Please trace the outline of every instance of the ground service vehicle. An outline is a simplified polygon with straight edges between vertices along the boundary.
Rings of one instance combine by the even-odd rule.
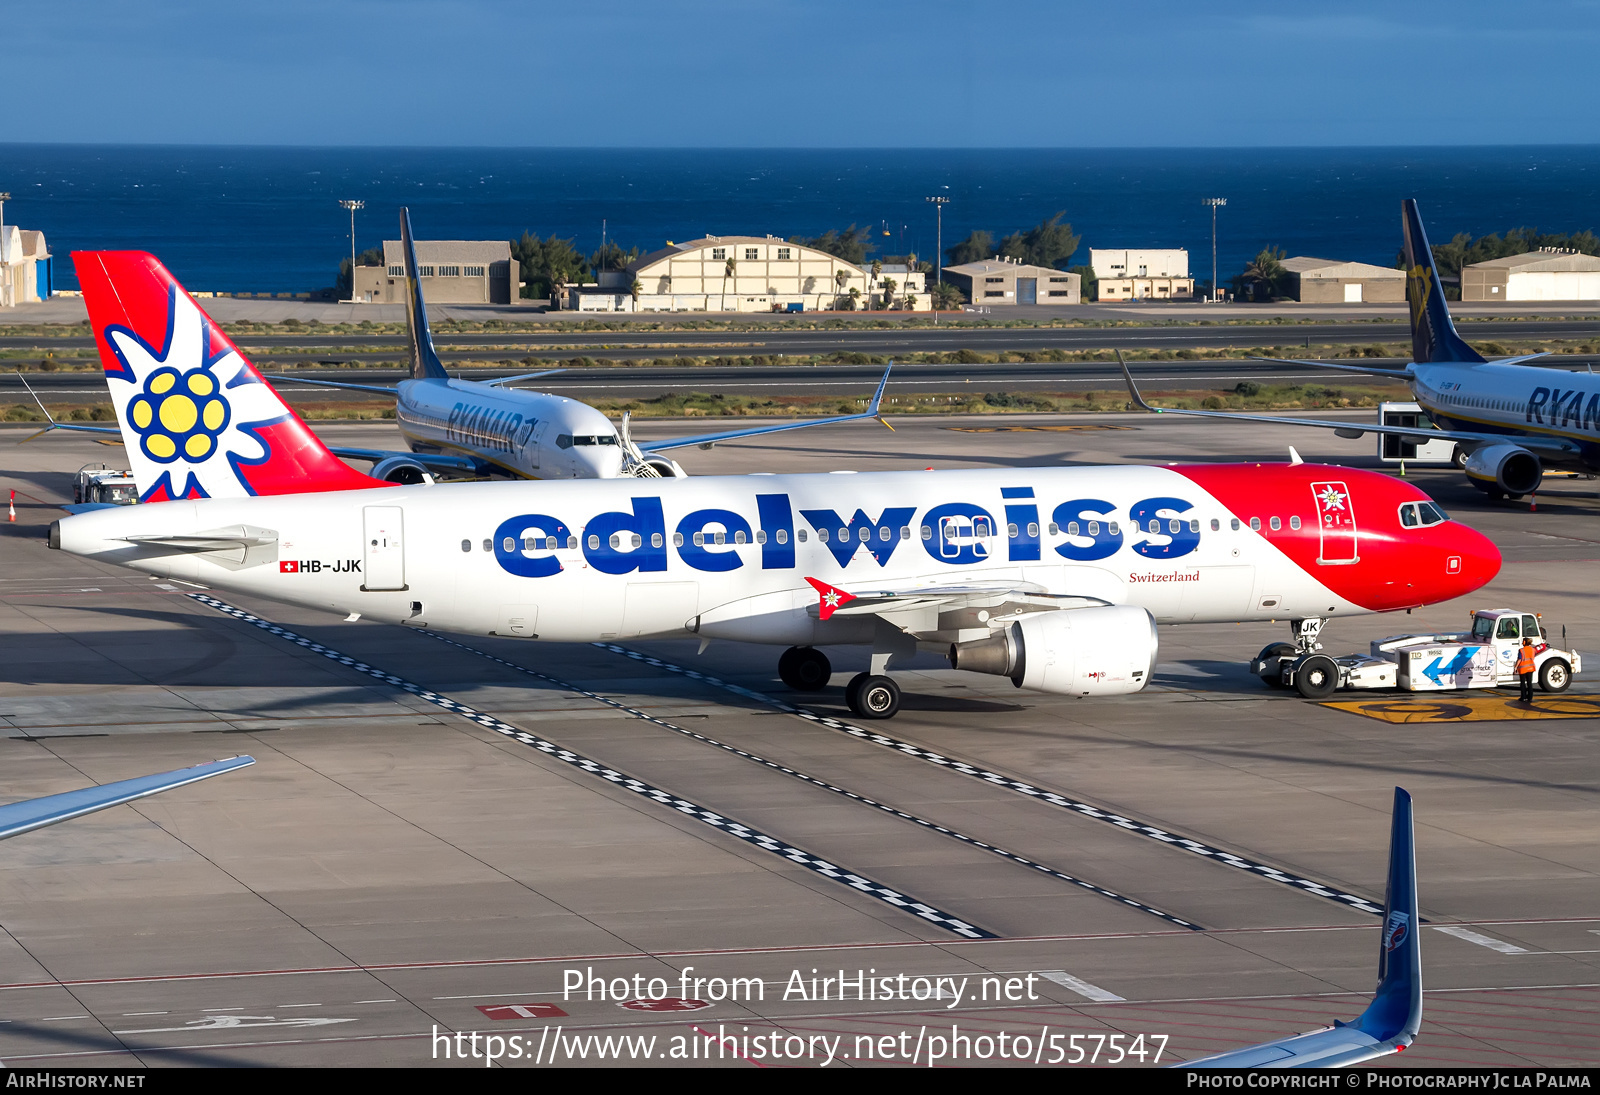
[[[1542,690],[1553,693],[1565,691],[1582,665],[1579,653],[1550,646],[1539,615],[1512,609],[1474,610],[1471,630],[1463,633],[1396,635],[1372,642],[1369,655],[1354,654],[1337,657],[1321,653],[1311,621],[1300,621],[1301,643],[1269,645],[1251,664],[1251,671],[1271,685],[1297,689],[1305,698],[1321,699],[1340,689],[1355,690],[1391,688],[1415,692],[1491,688],[1519,683],[1515,669],[1523,637],[1535,639],[1535,677]]]
[[[134,474],[128,470],[114,470],[102,465],[85,465],[78,471],[74,480],[74,504],[87,504],[133,505],[139,501],[139,494]]]

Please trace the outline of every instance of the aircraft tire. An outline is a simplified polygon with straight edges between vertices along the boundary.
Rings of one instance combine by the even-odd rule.
[[[1565,659],[1553,658],[1546,661],[1541,667],[1538,674],[1538,680],[1541,690],[1552,693],[1564,692],[1570,685],[1572,678],[1570,665]]]
[[[901,692],[897,684],[888,676],[863,673],[853,678],[847,688],[847,700],[853,713],[862,718],[878,720],[892,718],[898,711],[901,700]]]
[[[1295,652],[1295,648],[1292,644],[1279,642],[1270,644],[1261,651],[1256,660],[1260,662],[1276,657],[1280,658],[1292,656]],[[1281,677],[1263,673],[1259,678],[1269,687],[1280,689],[1284,687],[1281,681]]]
[[[823,653],[811,647],[791,647],[780,656],[778,663],[778,671],[780,678],[787,686],[796,691],[807,692],[819,691],[827,687],[832,673],[831,663]]]
[[[1326,698],[1337,690],[1339,678],[1338,666],[1331,657],[1324,655],[1312,655],[1303,659],[1296,668],[1295,678],[1296,688],[1304,698],[1318,700]]]

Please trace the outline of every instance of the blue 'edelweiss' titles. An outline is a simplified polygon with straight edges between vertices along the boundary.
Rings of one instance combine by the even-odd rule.
[[[197,307],[174,287],[169,294],[165,345],[158,351],[126,327],[108,326],[103,333],[119,364],[106,372],[118,415],[138,434],[139,444],[127,449],[138,481],[151,484],[140,497],[227,496],[242,488],[255,494],[241,472],[241,466],[265,463],[271,452],[256,430],[287,418],[275,394],[251,373],[245,361],[231,347],[214,357],[209,353],[210,327]]]
[[[581,552],[582,560],[594,570],[614,575],[668,571],[670,552],[692,570],[724,573],[758,561],[764,571],[796,568],[796,545],[816,536],[840,569],[865,567],[868,559],[883,569],[905,541],[917,540],[927,555],[940,564],[1040,561],[1043,541],[1039,506],[1032,487],[1008,487],[1000,490],[1004,520],[998,523],[989,508],[973,502],[947,502],[929,508],[915,521],[916,506],[888,506],[876,515],[857,507],[847,518],[837,509],[801,509],[798,528],[789,494],[756,494],[754,519],[728,508],[695,509],[670,525],[660,497],[632,497],[630,510],[601,513],[575,528],[556,515],[533,513],[508,518],[496,528],[491,545],[497,563],[509,573],[533,579],[561,573],[563,553]],[[1119,521],[1119,507],[1104,499],[1082,498],[1060,503],[1051,512],[1050,535],[1063,538],[1051,549],[1064,560],[1078,562],[1106,559],[1125,547],[1146,559],[1173,560],[1197,550],[1201,536],[1199,521],[1187,516],[1194,507],[1182,498],[1160,496],[1134,502]]]

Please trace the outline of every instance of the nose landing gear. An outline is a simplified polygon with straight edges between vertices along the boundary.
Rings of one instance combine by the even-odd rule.
[[[792,689],[803,692],[813,692],[822,690],[828,685],[832,672],[831,662],[822,652],[810,647],[791,647],[781,655],[778,664],[778,672],[781,680]]]

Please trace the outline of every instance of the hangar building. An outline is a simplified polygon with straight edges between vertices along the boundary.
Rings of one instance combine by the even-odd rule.
[[[978,305],[1048,304],[1067,305],[1081,303],[1081,276],[1056,269],[1026,264],[998,256],[992,259],[943,268],[945,279],[966,294],[971,303]]]
[[[48,299],[52,294],[52,260],[42,231],[22,230],[14,225],[5,225],[0,231],[0,307],[8,307],[23,303],[37,302]]]
[[[1282,266],[1290,274],[1286,288],[1288,295],[1303,303],[1395,303],[1405,301],[1406,274],[1403,270],[1362,263],[1297,256],[1283,260]]]
[[[1188,253],[1186,249],[1096,249],[1090,248],[1091,265],[1096,275],[1096,301],[1160,300],[1192,300],[1194,296],[1194,283],[1188,272]]]
[[[582,311],[736,311],[759,312],[828,310],[846,307],[884,309],[886,292],[894,309],[930,310],[931,304],[924,273],[884,265],[876,278],[869,270],[822,251],[773,236],[707,236],[701,239],[677,243],[638,258],[622,271],[601,272],[598,285],[567,286],[566,307]]]
[[[1573,251],[1548,248],[1472,264],[1463,268],[1461,277],[1462,301],[1561,301],[1600,300],[1600,258]]]
[[[431,304],[515,304],[521,296],[520,265],[512,259],[510,243],[502,241],[415,240],[419,273],[425,299]],[[354,272],[354,299],[369,303],[403,303],[405,298],[404,253],[400,240],[384,240],[384,267],[357,267]]]

